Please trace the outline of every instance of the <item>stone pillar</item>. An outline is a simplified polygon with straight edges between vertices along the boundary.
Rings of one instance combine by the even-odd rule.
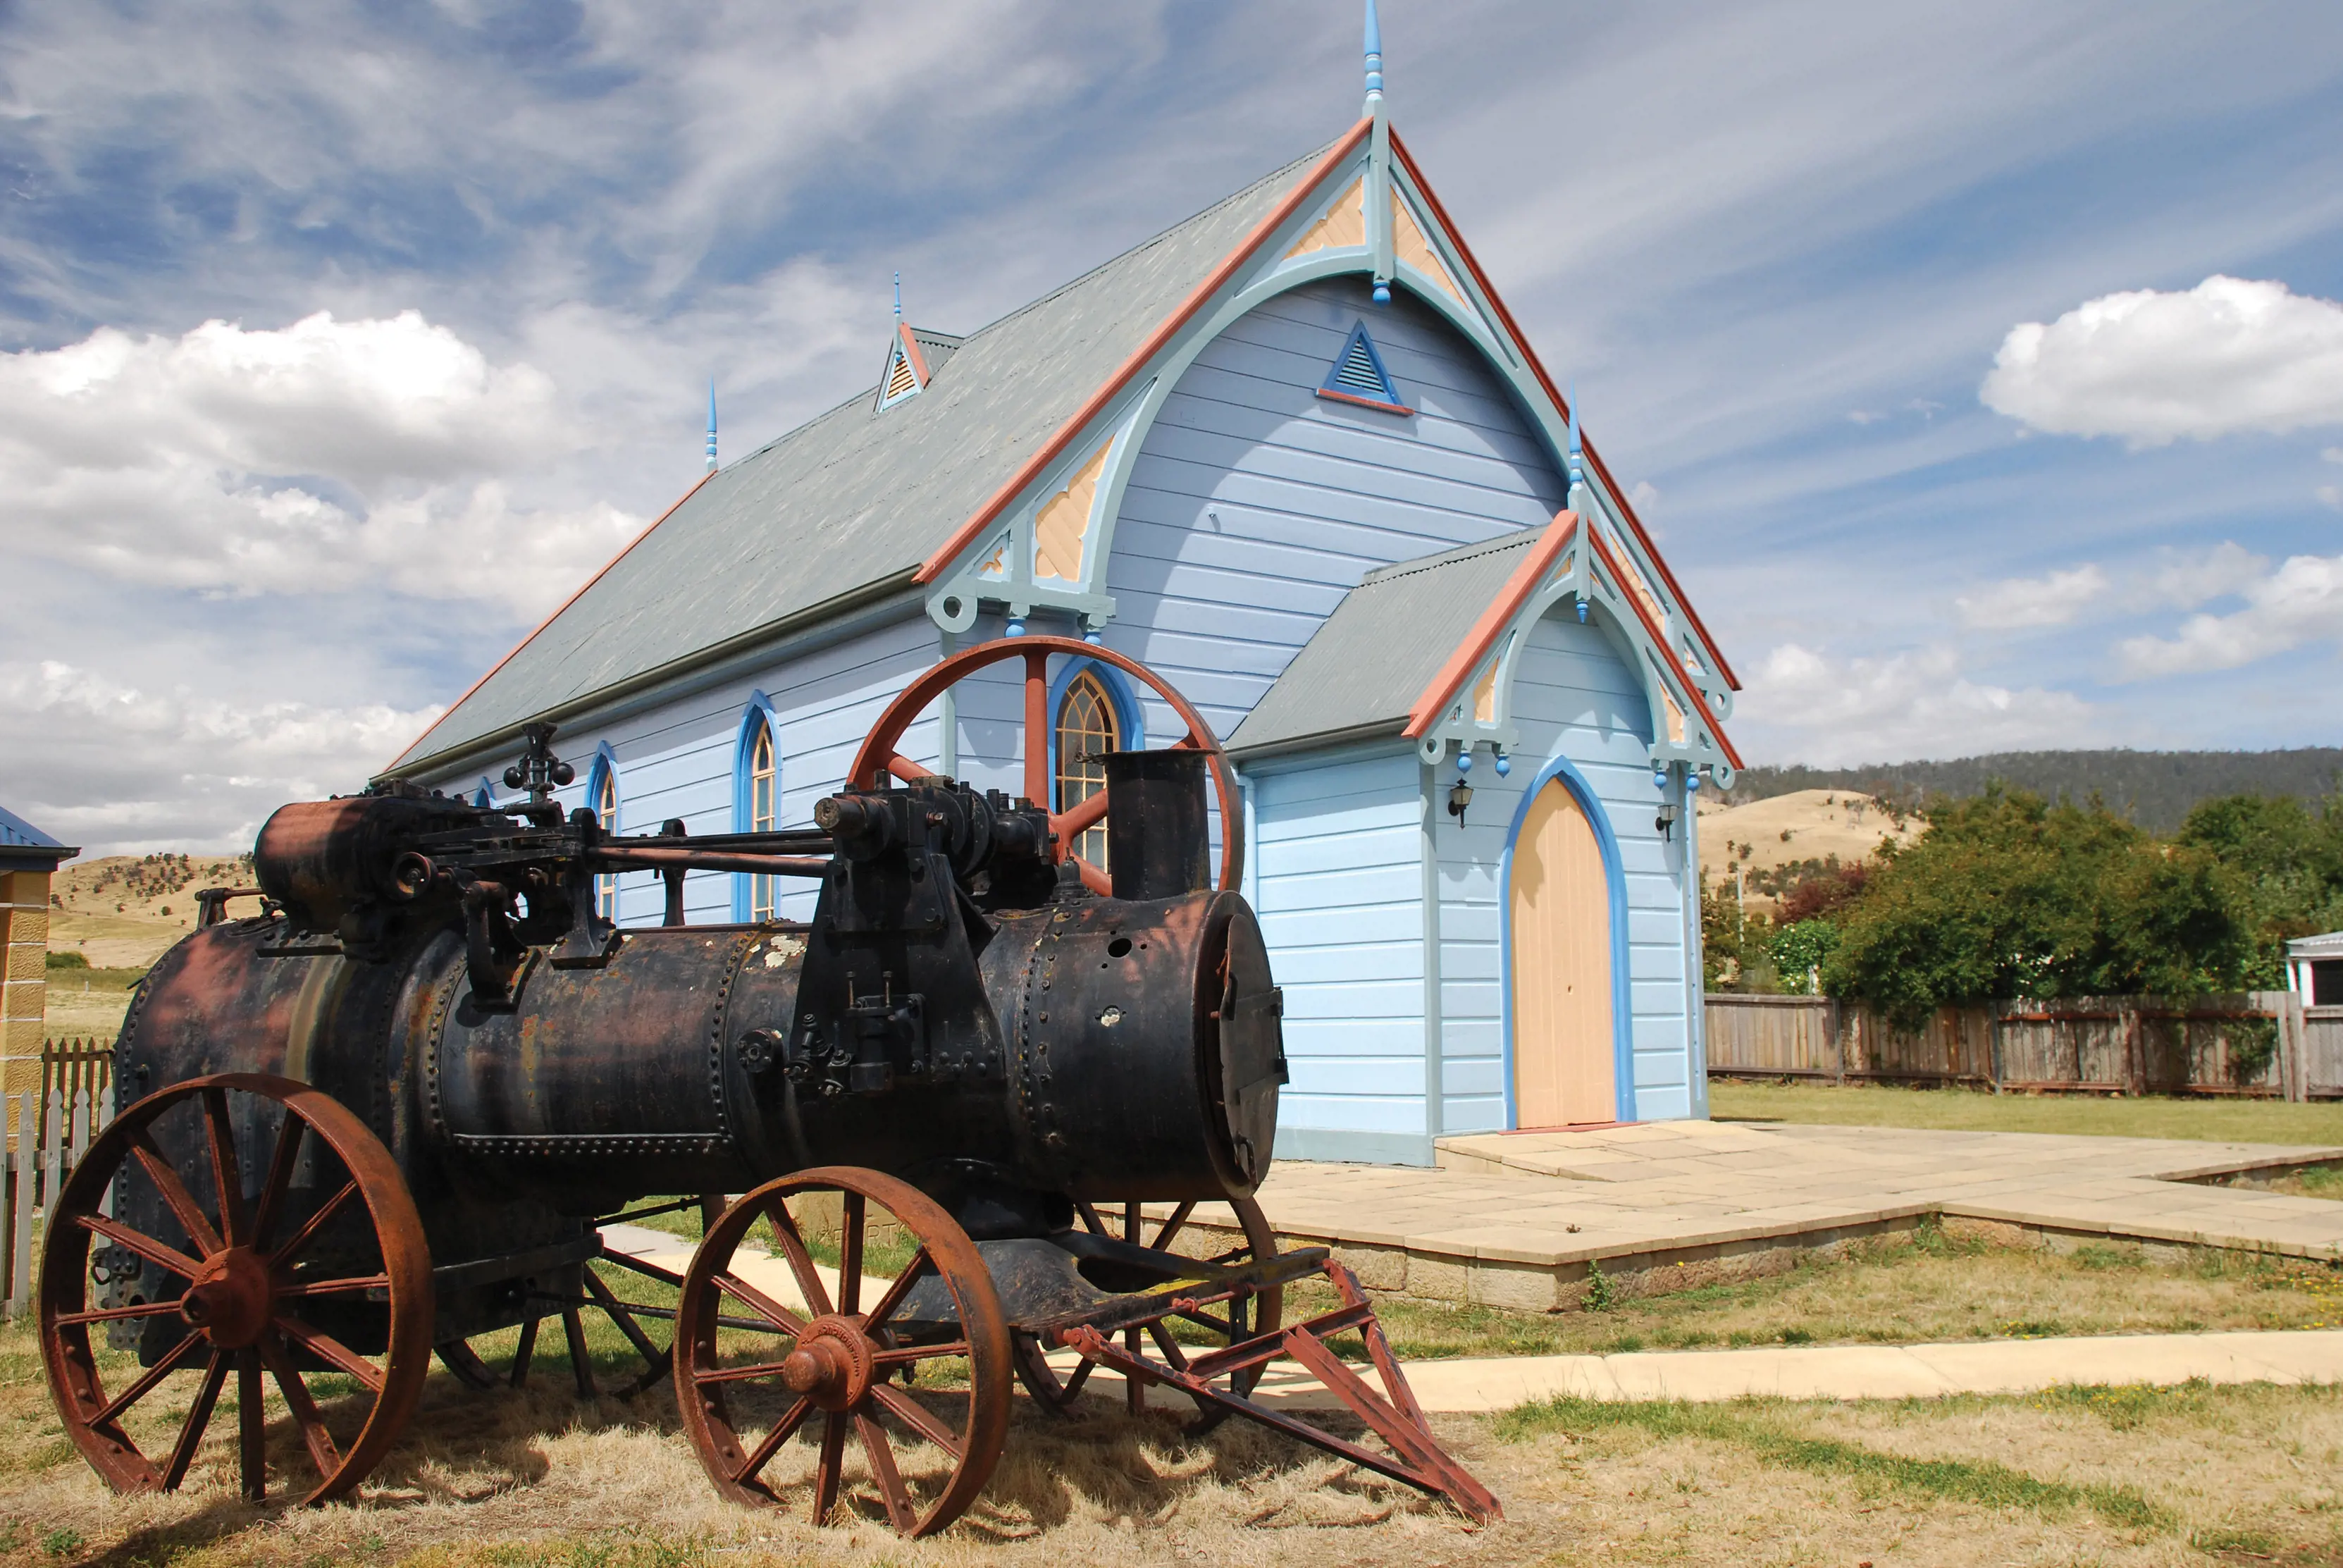
[[[0,1090],[13,1108],[18,1092],[40,1088],[45,1010],[46,944],[49,929],[48,902],[51,873],[43,869],[0,870],[0,954],[5,960],[0,970]]]

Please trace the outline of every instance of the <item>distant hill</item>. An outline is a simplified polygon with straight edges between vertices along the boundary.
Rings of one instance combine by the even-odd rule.
[[[2087,800],[2096,793],[2108,807],[2153,831],[2171,831],[2204,799],[2252,792],[2320,799],[2343,785],[2343,749],[2307,748],[2268,751],[2138,751],[2127,749],[2012,752],[1955,759],[1920,761],[1829,769],[1795,765],[1750,768],[1740,772],[1726,802],[1739,804],[1810,789],[1852,790],[1910,809],[1923,808],[1933,799],[1975,796],[1995,779],[2048,797]]]

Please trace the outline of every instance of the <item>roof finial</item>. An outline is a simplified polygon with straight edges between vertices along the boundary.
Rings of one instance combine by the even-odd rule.
[[[893,314],[899,324],[902,317],[900,270],[893,274],[894,297]]]
[[[1364,0],[1365,103],[1362,116],[1371,117],[1383,95],[1383,57],[1376,0]]]
[[[1585,484],[1583,444],[1579,415],[1579,407],[1574,380],[1571,387],[1568,410],[1568,483],[1573,488]]]
[[[706,432],[706,467],[711,473],[718,468],[718,422],[715,384],[711,375],[709,387],[708,421]]]

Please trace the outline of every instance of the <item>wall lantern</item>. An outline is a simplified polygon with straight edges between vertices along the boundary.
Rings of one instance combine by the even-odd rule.
[[[1473,765],[1473,754],[1469,747],[1461,752],[1457,759],[1458,776],[1448,792],[1447,806],[1449,813],[1462,824],[1466,810],[1473,792],[1464,777]]]

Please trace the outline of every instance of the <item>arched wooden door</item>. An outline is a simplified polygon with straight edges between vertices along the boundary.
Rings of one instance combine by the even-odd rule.
[[[1575,795],[1557,778],[1544,783],[1528,807],[1513,847],[1510,883],[1513,1092],[1516,1127],[1532,1128],[1611,1121],[1616,1118],[1611,904],[1605,868],[1595,829]]]

